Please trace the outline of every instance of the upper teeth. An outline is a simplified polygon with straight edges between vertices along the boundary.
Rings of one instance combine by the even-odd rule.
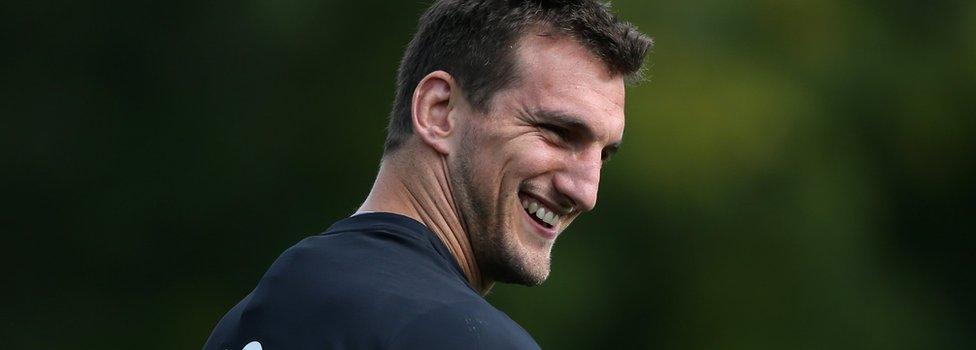
[[[522,202],[523,207],[530,215],[534,215],[542,221],[550,225],[554,226],[560,221],[560,216],[556,214],[552,210],[533,200],[529,199],[524,199]]]

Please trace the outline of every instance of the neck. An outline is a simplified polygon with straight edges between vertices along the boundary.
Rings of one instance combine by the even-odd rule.
[[[369,194],[357,213],[368,212],[391,212],[412,218],[424,224],[444,243],[462,270],[469,284],[480,293],[485,296],[493,284],[482,277],[475,260],[465,225],[458,212],[451,190],[445,157],[430,150],[419,150],[401,149],[395,154],[384,157],[376,180]]]

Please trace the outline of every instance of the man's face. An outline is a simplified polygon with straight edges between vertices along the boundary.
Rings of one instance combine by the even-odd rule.
[[[458,117],[460,131],[454,152],[449,156],[452,189],[462,217],[466,223],[476,260],[482,272],[489,280],[538,286],[549,276],[551,250],[555,239],[579,214],[595,207],[603,159],[613,153],[621,140],[624,128],[624,83],[621,77],[609,74],[604,64],[570,37],[527,34],[520,41],[517,52],[519,83],[494,95],[488,116],[460,108],[458,113],[471,114]]]

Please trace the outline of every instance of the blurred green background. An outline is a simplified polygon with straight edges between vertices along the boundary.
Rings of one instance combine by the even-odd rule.
[[[976,347],[976,229],[976,144],[976,1],[626,1],[615,2],[617,12],[657,40],[649,61],[649,82],[628,90],[626,141],[621,153],[605,169],[598,208],[571,228],[555,246],[552,278],[543,287],[498,286],[488,299],[526,328],[544,348],[757,349],[971,349]],[[253,287],[270,263],[286,248],[351,213],[365,197],[377,169],[398,60],[427,1],[121,1],[7,2],[0,9],[3,49],[0,81],[3,209],[4,263],[2,345],[20,349],[199,349],[218,319]]]

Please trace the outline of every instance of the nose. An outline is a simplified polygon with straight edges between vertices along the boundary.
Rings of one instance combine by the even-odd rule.
[[[555,189],[572,200],[579,210],[586,211],[592,210],[596,205],[602,162],[600,151],[580,153],[575,157],[570,157],[562,171],[555,172],[554,183]]]

